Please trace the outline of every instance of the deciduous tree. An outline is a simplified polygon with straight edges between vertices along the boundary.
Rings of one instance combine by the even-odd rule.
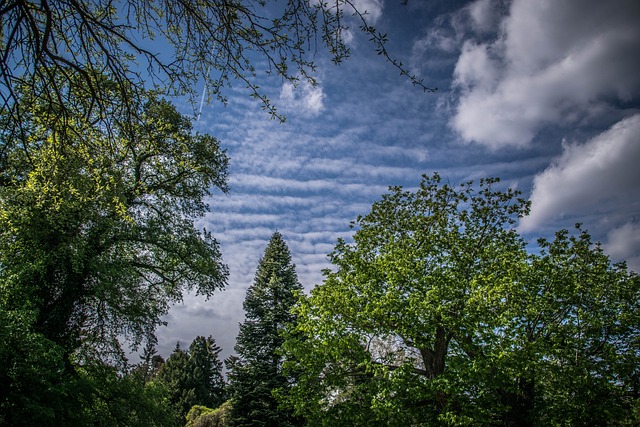
[[[136,121],[129,121],[115,108],[107,118],[99,116],[92,120],[90,98],[75,107],[88,112],[63,123],[52,117],[52,106],[34,101],[24,112],[23,134],[18,138],[12,132],[0,132],[3,150],[0,155],[0,308],[9,319],[26,318],[20,334],[28,346],[49,344],[39,375],[45,382],[52,378],[51,390],[78,376],[78,368],[106,364],[124,367],[123,339],[135,346],[160,323],[171,303],[181,300],[184,291],[191,290],[208,297],[225,285],[227,274],[217,243],[211,234],[194,226],[194,220],[208,211],[203,197],[216,190],[226,191],[227,156],[213,137],[193,133],[190,120],[179,114],[171,104],[148,92],[144,101],[136,105]],[[28,406],[29,399],[20,399],[20,393],[33,394],[30,389],[22,386],[31,374],[19,367],[24,364],[17,353],[8,353],[3,368],[12,373],[0,375],[0,390],[11,390],[16,401]],[[109,80],[101,80],[102,90],[115,98],[119,95]],[[63,410],[64,406],[51,401],[49,411]],[[80,83],[70,82],[66,89],[73,92]],[[12,120],[4,114],[0,120]]]
[[[626,422],[637,397],[640,283],[637,276],[612,263],[583,231],[575,238],[562,231],[553,243],[541,241],[542,254],[527,254],[525,243],[514,229],[517,218],[527,213],[528,205],[513,191],[495,189],[501,184],[495,179],[481,180],[478,187],[469,182],[457,188],[443,183],[438,175],[424,178],[416,193],[396,187],[372,206],[371,213],[356,220],[353,244],[340,241],[331,256],[336,271],[326,271],[326,280],[293,310],[299,317],[283,347],[287,356],[286,366],[299,374],[285,402],[307,417],[310,425],[535,425],[580,425]],[[596,402],[606,402],[606,409],[594,414]]]
[[[195,228],[193,221],[208,210],[203,198],[217,189],[225,190],[227,159],[216,140],[208,135],[193,134],[190,121],[178,113],[171,104],[149,93],[143,103],[136,105],[138,121],[128,122],[115,111],[103,128],[80,116],[60,130],[49,114],[49,106],[39,104],[25,113],[27,134],[15,141],[12,134],[1,134],[1,138],[10,140],[2,154],[3,167],[0,191],[0,274],[2,302],[7,310],[30,310],[35,316],[34,329],[72,353],[83,346],[87,352],[99,352],[106,358],[119,355],[119,338],[128,337],[137,342],[158,324],[171,303],[181,299],[183,291],[191,289],[208,297],[226,284],[227,268],[222,263],[218,245],[211,235]],[[112,83],[103,80],[106,92]],[[91,109],[87,99],[84,107]]]

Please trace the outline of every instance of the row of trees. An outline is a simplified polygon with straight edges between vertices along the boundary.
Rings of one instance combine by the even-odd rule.
[[[303,288],[298,281],[289,250],[280,233],[275,232],[272,237],[258,266],[253,285],[248,290],[244,305],[247,320],[241,325],[235,348],[236,354],[225,361],[228,371],[228,383],[224,380],[222,372],[223,364],[218,358],[220,349],[212,338],[197,337],[185,352],[178,344],[166,362],[157,354],[152,340],[143,355],[143,362],[133,370],[133,375],[148,385],[155,384],[164,387],[166,401],[170,403],[169,411],[173,414],[174,425],[183,425],[186,419],[189,426],[303,426],[303,417],[295,416],[292,410],[281,407],[274,392],[288,389],[293,378],[283,373],[283,356],[278,352],[284,340],[282,335],[286,326],[296,322],[291,310]]]
[[[356,228],[353,243],[340,241],[330,257],[335,269],[325,271],[326,280],[307,296],[302,295],[287,246],[278,232],[270,240],[244,304],[247,320],[241,325],[234,356],[228,359],[227,403],[218,410],[195,406],[188,425],[209,426],[495,425],[522,426],[636,425],[640,420],[640,279],[622,263],[615,265],[579,224],[575,233],[560,230],[552,241],[539,239],[536,253],[527,252],[527,244],[514,228],[517,220],[528,212],[528,204],[510,189],[501,190],[497,178],[454,187],[444,183],[437,174],[424,178],[416,193],[395,187],[352,225]],[[168,361],[185,357],[179,348]],[[182,417],[190,406],[182,406]]]
[[[229,383],[223,377],[223,363],[218,357],[221,350],[212,337],[197,336],[186,351],[178,344],[166,361],[156,351],[155,334],[149,333],[140,364],[129,366],[123,364],[115,365],[99,359],[76,360],[75,353],[65,354],[64,347],[46,338],[22,318],[11,318],[18,311],[4,309],[3,337],[1,357],[7,368],[2,379],[6,382],[0,402],[0,425],[75,425],[182,426],[186,421],[193,426],[233,425],[238,426],[301,425],[302,418],[295,416],[292,411],[280,408],[273,391],[288,387],[290,379],[282,371],[282,357],[278,352],[283,340],[282,333],[285,326],[294,320],[291,310],[301,289],[287,246],[279,233],[274,233],[259,264],[254,284],[249,288],[244,305],[247,319],[241,326],[236,348],[237,356],[230,357],[226,362],[229,374]]]
[[[34,115],[31,137],[5,157],[13,172],[2,188],[2,326],[1,425],[182,425],[187,419],[190,425],[514,425],[632,425],[638,421],[640,389],[640,280],[622,264],[614,264],[578,225],[576,235],[560,230],[553,241],[540,240],[535,254],[514,228],[518,219],[529,212],[527,202],[492,178],[455,187],[442,183],[439,175],[425,176],[417,192],[394,188],[354,223],[354,242],[339,241],[330,258],[335,267],[307,298],[302,293],[287,246],[279,233],[272,235],[245,300],[246,321],[241,325],[234,356],[227,360],[228,384],[223,380],[219,349],[212,338],[197,337],[186,352],[178,346],[165,363],[154,352],[153,332],[165,303],[195,285],[203,293],[214,291],[225,274],[214,239],[193,229],[190,215],[203,212],[202,192],[215,178],[223,189],[224,156],[206,136],[191,135],[189,125],[170,105],[151,96],[142,109],[138,144],[109,146],[92,127],[78,120],[74,135],[91,137],[92,149],[67,149],[69,132],[57,133]],[[119,336],[149,337],[142,364],[131,370],[122,364]],[[94,187],[108,187],[111,196],[96,200],[85,195],[99,193]],[[206,155],[208,167],[196,163]]]
[[[287,247],[277,233],[271,240],[245,301],[246,321],[241,327],[235,357],[228,360],[229,384],[225,393],[216,342],[199,336],[186,352],[178,348],[165,363],[154,363],[152,336],[164,313],[190,289],[207,297],[226,285],[227,270],[214,237],[192,224],[209,209],[203,201],[212,191],[226,191],[227,156],[213,136],[194,133],[190,122],[160,95],[193,93],[194,82],[204,74],[211,94],[224,99],[222,88],[238,80],[273,113],[277,114],[256,83],[256,60],[287,81],[313,80],[315,42],[324,43],[336,63],[349,55],[343,37],[350,23],[358,22],[381,54],[407,74],[385,51],[386,36],[377,32],[349,0],[328,3],[289,0],[273,10],[262,9],[268,3],[247,1],[130,1],[116,5],[111,0],[0,1],[0,100],[0,425],[174,425],[210,422],[244,425],[545,425],[638,424],[639,280],[624,264],[613,264],[582,228],[574,235],[561,230],[553,241],[539,240],[539,252],[531,253],[513,225],[529,208],[514,192],[497,190],[495,179],[456,188],[442,184],[438,176],[425,177],[417,193],[395,188],[355,223],[354,243],[339,242],[330,258],[335,267],[309,297],[302,297]],[[120,343],[140,345],[147,339],[146,363],[130,371]],[[140,41],[156,38],[174,48],[170,58],[150,51]],[[355,12],[355,21],[345,18],[344,9]]]
[[[0,269],[0,425],[163,425],[166,421],[162,382],[138,380],[129,374],[121,343],[140,346],[161,323],[161,316],[189,289],[207,297],[226,285],[227,275],[216,240],[207,231],[194,228],[193,222],[208,210],[204,200],[212,191],[226,191],[227,156],[213,136],[194,134],[190,119],[179,114],[163,96],[187,95],[194,101],[199,81],[204,78],[208,95],[226,103],[224,89],[238,82],[274,116],[281,118],[257,83],[266,73],[296,84],[302,80],[314,84],[315,56],[321,46],[337,64],[350,54],[344,38],[354,22],[370,37],[379,53],[408,76],[402,65],[390,58],[385,48],[386,37],[366,22],[366,11],[356,10],[351,1],[323,2],[288,0],[279,4],[249,0],[217,1],[132,0],[114,3],[110,0],[64,0],[52,1],[10,0],[0,2]],[[409,76],[412,82],[427,89],[417,78]]]

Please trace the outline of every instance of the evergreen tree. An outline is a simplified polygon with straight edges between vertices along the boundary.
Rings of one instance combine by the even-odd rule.
[[[164,359],[157,352],[156,343],[157,345],[157,338],[154,332],[147,333],[147,342],[140,357],[141,357],[141,362],[133,369],[133,374],[139,378],[143,383],[147,383],[155,377],[161,364],[164,364]]]
[[[282,343],[281,333],[286,325],[296,320],[290,310],[297,300],[296,293],[302,290],[296,274],[289,250],[280,233],[276,232],[272,237],[258,266],[253,285],[249,288],[243,305],[246,315],[246,321],[241,325],[235,348],[237,355],[227,359],[231,393],[233,404],[231,424],[235,426],[293,426],[302,424],[302,420],[293,416],[291,412],[280,408],[273,394],[275,390],[286,388],[290,380],[282,371],[282,357],[278,351]]]
[[[188,387],[189,381],[188,377],[189,367],[189,358],[188,353],[181,348],[178,341],[174,350],[165,363],[160,369],[158,373],[158,379],[170,390],[170,401],[174,411],[176,421],[179,425],[184,418],[191,407],[195,404],[195,391]]]
[[[189,362],[190,374],[188,386],[194,390],[195,399],[198,405],[202,405],[212,408],[216,408],[224,402],[225,394],[225,382],[222,373],[223,363],[218,358],[221,348],[216,344],[214,339],[210,336],[207,338],[198,335],[189,347]]]
[[[217,358],[221,350],[211,336],[207,338],[199,336],[194,339],[187,352],[181,349],[179,343],[165,363],[160,369],[157,376],[161,382],[165,384],[170,391],[172,404],[174,408],[177,422],[182,425],[189,410],[195,405],[200,405],[215,408],[224,402],[225,383],[222,374],[222,362]]]

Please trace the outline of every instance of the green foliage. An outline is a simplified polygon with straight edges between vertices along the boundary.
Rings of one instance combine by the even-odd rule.
[[[193,221],[208,210],[202,199],[215,189],[225,190],[227,159],[214,137],[193,134],[190,121],[176,112],[174,106],[148,92],[142,104],[135,104],[135,121],[115,110],[107,117],[93,117],[91,101],[75,106],[86,113],[62,124],[49,104],[33,101],[23,110],[24,128],[19,138],[8,132],[0,133],[3,149],[0,156],[0,312],[2,316],[3,364],[0,380],[2,418],[15,425],[15,417],[34,421],[34,425],[73,425],[76,418],[92,413],[83,410],[108,382],[96,381],[93,386],[81,371],[107,363],[125,373],[125,361],[120,342],[123,338],[136,345],[161,323],[161,317],[189,288],[208,297],[225,285],[227,274],[217,243],[209,233],[195,229]],[[78,90],[77,82],[69,82],[68,91]],[[112,89],[111,83],[102,79],[105,92]],[[12,118],[2,114],[3,125]],[[115,99],[121,94],[109,92]]]
[[[302,290],[297,278],[289,250],[281,235],[276,232],[272,237],[258,266],[253,285],[248,289],[244,304],[246,321],[241,325],[235,348],[237,355],[230,358],[226,361],[229,371],[230,391],[233,402],[231,425],[238,426],[279,426],[301,425],[301,419],[293,416],[288,410],[280,409],[274,395],[275,390],[287,389],[292,378],[282,373],[282,356],[278,353],[283,340],[281,334],[287,324],[295,321],[295,317],[289,311],[296,301],[298,293]]]
[[[520,369],[536,367],[531,377],[535,387],[536,403],[533,410],[534,418],[547,425],[600,425],[639,421],[633,410],[640,396],[640,333],[640,278],[632,273],[628,273],[624,264],[613,265],[598,244],[593,243],[589,234],[578,224],[575,236],[564,230],[557,232],[554,241],[539,240],[541,255],[533,256],[522,288],[514,290],[513,301],[510,307],[508,329],[510,333],[509,342],[502,345],[517,349],[511,357]]]
[[[0,390],[0,425],[5,426],[84,426],[88,425],[103,426],[173,426],[172,414],[168,408],[168,391],[160,384],[152,382],[143,385],[135,376],[118,374],[115,368],[98,363],[86,364],[75,363],[66,357],[64,349],[47,339],[43,335],[32,331],[30,325],[33,319],[17,313],[0,310],[0,345],[1,381],[4,386]]]
[[[188,351],[183,351],[178,344],[174,351],[158,371],[157,380],[166,386],[170,393],[170,403],[173,409],[176,421],[181,424],[190,410],[195,405],[216,407],[224,402],[225,394],[225,385],[222,373],[222,362],[217,358],[220,350],[212,337],[206,338],[199,336],[191,344]]]
[[[153,381],[145,384],[141,382],[134,376],[118,374],[114,368],[104,365],[91,365],[78,369],[79,375],[84,387],[84,392],[80,394],[83,419],[80,425],[115,426],[145,427],[150,426],[174,426],[173,414],[169,404],[169,392],[163,384]]]
[[[327,280],[294,308],[299,322],[291,328],[283,347],[286,357],[285,368],[297,373],[297,382],[282,399],[312,425],[587,425],[628,422],[638,397],[639,318],[640,284],[636,275],[628,273],[623,265],[612,265],[599,247],[592,244],[589,235],[581,230],[577,238],[560,231],[553,243],[541,241],[542,254],[530,255],[513,227],[517,218],[527,213],[528,205],[512,190],[494,190],[500,182],[490,179],[451,188],[437,176],[425,177],[415,193],[396,188],[373,205],[371,213],[357,219],[353,245],[340,240],[331,258],[337,270],[325,272]]]
[[[170,391],[171,396],[170,400],[176,421],[179,424],[192,406],[196,403],[194,390],[187,385],[190,381],[189,356],[187,352],[181,349],[179,343],[165,363],[160,369],[157,377],[160,382],[164,384]]]
[[[158,324],[171,303],[180,300],[184,290],[193,289],[207,296],[224,286],[227,274],[216,242],[210,234],[196,229],[192,221],[207,211],[202,199],[216,188],[225,189],[227,158],[213,137],[192,133],[191,123],[166,102],[149,93],[143,104],[136,105],[136,121],[129,122],[116,111],[99,126],[78,116],[73,124],[60,128],[47,105],[37,104],[25,113],[27,132],[18,140],[10,134],[1,135],[6,149],[2,152],[0,178],[0,300],[8,310],[29,310],[35,314],[34,329],[70,352],[83,348],[84,356],[117,359],[120,355],[118,336],[132,338],[135,344]]]
[[[33,332],[31,328],[35,315],[22,311],[6,310],[0,305],[0,383],[0,425],[14,426],[25,425],[55,425],[57,420],[66,419],[78,408],[77,402],[70,401],[69,394],[73,381],[65,367],[64,350],[40,334]]]
[[[226,401],[219,407],[215,409],[211,409],[206,407],[197,405],[192,407],[187,416],[187,423],[185,427],[228,427],[232,409],[231,401]]]
[[[211,407],[217,407],[224,402],[225,394],[225,383],[222,373],[223,363],[218,357],[221,350],[212,337],[207,338],[199,336],[194,339],[189,348],[189,366],[191,374],[192,383],[188,385],[193,387],[196,400],[199,404]]]

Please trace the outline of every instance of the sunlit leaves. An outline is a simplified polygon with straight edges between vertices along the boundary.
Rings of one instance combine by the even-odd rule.
[[[500,190],[500,181],[491,178],[453,188],[436,175],[425,178],[414,193],[395,186],[372,207],[371,213],[356,220],[353,244],[339,241],[330,258],[337,270],[326,270],[326,280],[294,308],[299,320],[284,344],[288,367],[302,373],[284,401],[306,416],[313,425],[392,424],[448,425],[518,425],[539,422],[547,426],[632,421],[631,408],[637,403],[640,320],[637,315],[640,296],[638,277],[610,260],[580,227],[576,236],[561,230],[553,242],[539,241],[540,254],[527,254],[524,242],[514,229],[517,219],[528,213],[528,205],[513,189]],[[597,410],[604,401],[608,409]]]
[[[132,337],[136,343],[150,328],[158,324],[171,303],[180,300],[184,290],[193,289],[207,297],[225,284],[226,274],[217,243],[209,233],[194,228],[193,221],[208,210],[203,198],[216,188],[225,191],[227,157],[212,136],[193,134],[189,120],[178,114],[168,102],[149,94],[144,102],[136,106],[136,121],[115,111],[97,124],[80,115],[65,124],[48,116],[49,108],[35,102],[33,110],[25,111],[29,133],[17,140],[12,133],[4,134],[3,171],[5,179],[0,187],[1,253],[3,292],[9,308],[24,304],[37,312],[35,328],[71,352],[81,345],[100,350],[101,356],[108,359],[117,355],[118,337]]]

